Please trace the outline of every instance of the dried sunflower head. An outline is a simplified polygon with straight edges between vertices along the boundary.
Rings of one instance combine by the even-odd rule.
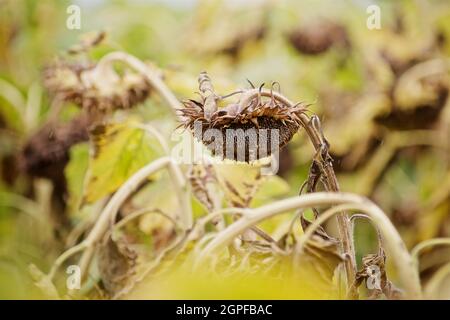
[[[288,143],[301,126],[300,114],[306,111],[306,105],[300,103],[294,106],[284,103],[275,97],[274,92],[255,88],[240,91],[240,97],[237,102],[232,102],[221,108],[215,108],[211,109],[211,105],[216,106],[218,101],[225,100],[215,94],[209,82],[205,91],[202,87],[209,78],[205,79],[206,74],[204,73],[199,77],[201,101],[189,100],[184,102],[184,108],[180,110],[184,120],[184,126],[191,129],[195,137],[205,145],[215,156],[232,160],[249,162],[263,158],[277,152]]]
[[[311,55],[316,55],[325,52],[333,46],[335,45],[339,45],[345,48],[349,47],[350,44],[347,32],[344,26],[327,20],[320,20],[313,24],[302,27],[292,31],[288,35],[289,42],[301,53]]]
[[[90,124],[90,120],[85,114],[72,119],[68,124],[56,123],[51,123],[44,126],[32,136],[28,140],[21,151],[18,162],[21,170],[31,175],[35,176],[48,178],[54,181],[59,179],[54,179],[54,177],[59,175],[59,171],[55,168],[64,168],[69,159],[69,151],[70,147],[80,142],[88,141],[88,128]]]
[[[144,101],[149,95],[151,86],[143,76],[129,72],[120,75],[110,66],[97,65],[90,63],[69,63],[60,61],[46,67],[43,72],[44,84],[51,94],[58,96],[65,101],[72,102],[76,104],[90,112],[94,111],[104,113],[110,112],[119,109],[128,109]]]

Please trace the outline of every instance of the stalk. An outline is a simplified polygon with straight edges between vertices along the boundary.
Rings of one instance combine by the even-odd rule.
[[[337,215],[337,219],[342,247],[342,252],[346,258],[344,263],[345,267],[348,288],[350,288],[355,279],[356,271],[356,263],[351,224],[346,213],[340,211]],[[261,96],[270,97],[283,104],[292,108],[295,104],[279,93],[271,90],[263,89],[254,89],[246,92],[242,99],[240,104],[241,108],[249,104],[252,100]],[[320,153],[326,142],[322,134],[317,129],[310,125],[310,119],[306,114],[302,113],[299,116],[302,126],[308,135],[312,143],[316,153]],[[323,166],[323,173],[325,177],[328,191],[339,192],[340,190],[336,176],[331,163]],[[356,295],[350,293],[352,297]]]
[[[172,92],[160,78],[155,72],[139,59],[127,53],[118,51],[117,52],[113,52],[106,55],[100,60],[97,66],[100,70],[108,67],[114,62],[121,62],[125,63],[134,69],[145,77],[148,82],[149,82],[153,89],[157,91],[166,102],[170,105],[173,110],[179,118],[178,112],[175,112],[183,107],[180,102]]]
[[[419,255],[421,252],[423,250],[430,247],[440,245],[445,245],[449,246],[450,244],[450,238],[435,238],[433,239],[426,240],[422,242],[421,242],[414,247],[411,252],[411,254],[414,259],[416,263],[418,263]]]
[[[73,255],[82,251],[84,251],[80,259],[79,264],[81,270],[82,278],[86,277],[87,271],[95,251],[95,246],[101,239],[108,229],[109,226],[113,224],[118,211],[124,202],[139,186],[149,176],[166,167],[168,167],[174,185],[176,190],[182,190],[186,187],[186,182],[180,170],[170,157],[163,157],[143,167],[127,180],[111,198],[100,214],[98,219],[88,236],[80,243],[64,252],[58,257],[49,273],[49,279],[53,278],[58,268],[69,258]],[[190,205],[183,192],[177,192],[180,203],[184,206],[180,208],[182,213],[177,219],[185,230],[189,229],[192,224],[192,217]]]
[[[195,265],[197,267],[205,262],[208,257],[210,257],[219,250],[230,244],[233,239],[250,227],[276,215],[287,211],[329,205],[349,205],[349,208],[360,210],[364,212],[372,219],[374,223],[379,229],[385,241],[386,247],[389,251],[398,270],[400,270],[399,277],[405,290],[407,298],[414,299],[420,299],[422,295],[419,276],[413,259],[406,248],[405,244],[393,225],[384,213],[384,212],[368,199],[354,194],[346,193],[317,192],[275,202],[265,206],[254,209],[246,209],[246,214],[217,235],[205,248],[201,253]],[[341,210],[348,207],[340,207],[328,212],[326,216],[319,216],[315,223],[316,226]]]

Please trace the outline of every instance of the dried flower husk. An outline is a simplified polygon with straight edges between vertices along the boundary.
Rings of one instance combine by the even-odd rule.
[[[321,20],[317,22],[294,30],[288,34],[288,38],[291,44],[301,53],[311,55],[315,55],[323,53],[330,49],[332,46],[337,45],[347,48],[350,46],[349,38],[345,27],[337,23],[326,20]]]
[[[60,123],[51,123],[44,126],[32,136],[29,139],[24,146],[19,156],[19,168],[23,171],[33,176],[47,178],[53,181],[56,187],[60,190],[65,190],[65,180],[63,170],[69,159],[69,151],[70,147],[78,143],[88,140],[88,128],[90,124],[90,118],[83,114],[75,118],[66,124]]]
[[[446,105],[449,96],[450,80],[447,74],[436,74],[424,77],[417,81],[397,81],[393,88],[391,108],[388,112],[379,115],[374,118],[377,123],[392,129],[408,130],[419,129],[427,129],[432,127],[440,118]]]
[[[369,254],[364,256],[362,260],[362,266],[361,270],[357,272],[355,282],[353,285],[356,289],[365,281],[377,281],[372,283],[374,288],[368,288],[369,299],[377,299],[382,298],[383,294],[388,299],[400,299],[402,296],[402,292],[388,279],[385,268],[386,264],[386,256],[384,249],[380,248],[376,254]],[[374,270],[378,271],[378,273],[374,275]]]
[[[84,114],[73,119],[66,124],[60,123],[48,123],[31,136],[17,155],[17,161],[19,170],[33,178],[35,177],[49,179],[53,185],[51,217],[58,235],[61,227],[70,227],[70,222],[67,216],[63,214],[67,203],[67,196],[68,192],[66,178],[64,170],[70,158],[69,153],[71,147],[76,144],[88,140],[88,128],[91,120]]]
[[[250,100],[247,106],[242,106],[238,103],[232,103],[215,111],[208,120],[204,113],[204,103],[192,100],[185,101],[181,112],[185,119],[184,126],[193,130],[194,136],[211,150],[213,155],[232,160],[249,162],[269,156],[287,144],[299,129],[301,125],[299,115],[306,111],[306,104],[300,103],[293,107],[287,106],[273,99],[262,100],[260,96]],[[209,129],[218,129],[221,135],[221,140],[204,133]],[[250,140],[249,129],[256,133],[256,140]],[[196,123],[200,129],[196,129]],[[230,137],[234,138],[230,143]],[[245,152],[240,153],[239,149]],[[276,136],[278,141],[274,140]]]
[[[108,237],[107,236],[99,248],[98,263],[99,271],[102,281],[102,283],[108,295],[113,296],[120,290],[126,286],[136,271],[138,256],[137,252],[134,250],[133,246],[126,237],[122,237],[115,241]]]
[[[151,86],[145,78],[141,75],[127,71],[120,76],[115,72],[111,66],[102,66],[91,63],[70,63],[62,61],[58,62],[45,68],[43,74],[43,80],[44,84],[51,94],[67,102],[71,102],[90,112],[101,113],[108,113],[120,109],[129,109],[138,104],[146,100],[150,93]]]

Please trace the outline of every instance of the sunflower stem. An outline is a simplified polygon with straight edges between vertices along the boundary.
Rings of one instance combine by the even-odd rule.
[[[117,51],[118,52],[113,52],[106,55],[100,60],[97,67],[102,68],[111,64],[115,61],[125,63],[134,69],[145,77],[155,91],[156,90],[170,106],[181,121],[181,118],[177,111],[183,107],[180,102],[172,92],[155,72],[147,65],[139,59],[125,52]]]
[[[311,119],[304,113],[300,113],[298,116],[301,124],[308,135],[316,151],[321,153],[325,151],[323,155],[323,163],[321,166],[326,179],[327,189],[334,192],[339,192],[340,190],[338,182],[331,161],[327,161],[331,158],[328,152],[328,148],[324,149],[327,143],[323,136],[320,124],[310,125]],[[345,267],[348,289],[351,290],[356,274],[356,261],[352,233],[351,223],[346,212],[341,212],[337,214],[337,219],[342,247],[343,254],[346,256]],[[249,105],[252,100],[261,96],[269,97],[291,108],[296,105],[278,92],[261,88],[248,90],[241,99],[240,105],[242,110],[243,106]],[[356,292],[349,292],[349,296],[356,298]]]
[[[420,299],[422,295],[419,276],[414,264],[413,259],[407,250],[403,241],[397,231],[383,211],[368,199],[354,194],[346,193],[324,192],[316,192],[282,200],[254,209],[246,209],[246,214],[241,218],[222,231],[212,240],[207,244],[199,256],[195,264],[195,268],[204,264],[206,259],[213,257],[216,252],[230,243],[235,238],[247,229],[267,219],[279,214],[292,210],[331,205],[351,205],[349,208],[365,212],[372,219],[374,223],[380,230],[385,241],[386,247],[391,254],[392,258],[398,269],[400,279],[406,292],[406,297],[412,299]],[[342,213],[337,209],[333,209],[333,211],[329,211],[326,216],[319,216],[320,221],[314,222],[318,225],[332,215]]]

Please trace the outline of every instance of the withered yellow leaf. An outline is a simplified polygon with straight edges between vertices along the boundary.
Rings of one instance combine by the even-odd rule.
[[[145,165],[155,159],[162,153],[159,145],[157,141],[146,133],[143,129],[139,128],[137,120],[132,120],[122,123],[103,125],[98,126],[91,132],[92,144],[92,148],[89,161],[89,166],[84,194],[84,203],[91,203],[115,191],[133,174]]]

